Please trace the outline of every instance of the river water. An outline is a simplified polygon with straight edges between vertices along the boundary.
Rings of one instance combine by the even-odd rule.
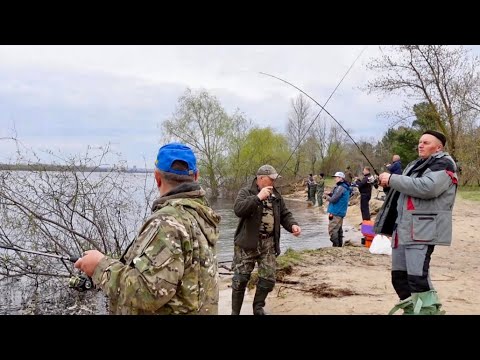
[[[316,249],[331,246],[327,230],[328,222],[327,216],[324,210],[317,207],[308,207],[306,199],[298,200],[285,199],[286,206],[290,210],[302,229],[300,237],[296,237],[281,227],[280,245],[282,254],[289,248],[296,250],[311,249]],[[217,258],[219,262],[228,262],[232,260],[234,244],[233,239],[239,219],[233,212],[233,207],[234,201],[226,199],[219,199],[211,204],[212,208],[221,216],[219,234],[219,241],[217,247]],[[31,288],[22,288],[23,279],[17,282],[14,278],[10,282],[8,278],[0,283],[0,313],[5,314],[15,314],[27,303],[30,296]],[[128,174],[128,179],[131,183],[131,187],[137,187],[141,190],[141,186],[145,181],[145,175],[133,174]],[[136,201],[142,201],[143,192],[139,190],[137,195],[133,194]],[[104,310],[97,306],[95,313],[104,313]],[[47,295],[48,298],[53,298],[53,295]],[[0,254],[5,254],[1,250]],[[134,226],[132,222],[131,227]]]
[[[328,246],[331,246],[327,230],[328,222],[327,216],[323,210],[317,207],[307,207],[307,202],[296,200],[285,199],[286,206],[300,225],[302,232],[300,236],[296,237],[281,227],[280,247],[283,254],[288,247],[295,250],[310,249],[315,249]],[[234,235],[239,219],[234,213],[233,208],[234,200],[220,199],[210,205],[222,218],[220,224],[220,233],[219,242],[217,248],[217,257],[218,261],[231,261],[233,257],[233,241]]]

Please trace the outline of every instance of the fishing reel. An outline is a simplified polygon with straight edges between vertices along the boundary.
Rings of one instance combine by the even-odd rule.
[[[276,196],[272,193],[268,196],[267,200],[270,202],[273,202],[276,198]]]
[[[93,289],[94,287],[93,282],[91,278],[84,274],[79,274],[81,275],[76,275],[72,276],[69,280],[69,287],[80,292],[82,292]]]

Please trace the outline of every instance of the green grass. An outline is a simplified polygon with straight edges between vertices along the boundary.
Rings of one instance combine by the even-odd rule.
[[[277,258],[277,262],[278,268],[283,268],[301,263],[303,259],[303,257],[299,252],[295,251],[290,248],[288,248],[285,253]]]
[[[458,192],[458,194],[462,199],[476,201],[480,201],[480,187],[478,186],[465,186],[463,187],[459,187]]]
[[[283,278],[286,274],[290,274],[292,272],[293,266],[299,264],[303,261],[303,257],[301,253],[288,248],[283,255],[276,258],[277,265],[276,268],[276,276],[277,280]],[[252,271],[250,279],[246,287],[251,290],[255,287],[258,281],[258,271]]]
[[[332,187],[332,189],[335,185],[335,179],[333,177],[329,177],[327,176],[323,179],[325,179],[325,186]]]

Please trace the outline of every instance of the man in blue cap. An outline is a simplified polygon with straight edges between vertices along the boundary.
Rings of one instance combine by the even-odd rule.
[[[189,147],[179,143],[171,143],[161,147],[156,160],[154,173],[160,196],[152,205],[152,214],[141,228],[137,236],[119,260],[107,256],[96,250],[88,250],[74,265],[91,277],[96,287],[102,289],[109,299],[109,311],[114,314],[218,314],[218,271],[215,246],[218,239],[218,225],[221,218],[210,208],[205,196],[205,192],[197,182],[198,174],[195,155]]]

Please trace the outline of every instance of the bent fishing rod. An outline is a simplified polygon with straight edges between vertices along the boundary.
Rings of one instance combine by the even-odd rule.
[[[0,245],[0,249],[1,248],[9,250],[19,251],[43,256],[52,257],[64,260],[71,261],[69,262],[75,263],[79,258],[80,257],[70,256],[71,257],[67,256],[58,255],[47,253],[30,250],[10,246]]]
[[[70,278],[69,283],[69,287],[82,292],[93,288],[93,283],[90,277],[84,274],[78,275],[80,276],[75,275]],[[21,248],[10,246],[0,245],[0,249],[1,248],[8,250],[12,250],[16,251],[29,253],[43,256],[56,258],[62,260],[66,260],[74,263],[80,258],[75,256],[65,256],[36,251]]]
[[[361,153],[365,158],[372,168],[377,176],[380,175],[371,162],[348,132],[335,118],[332,114],[325,109],[325,107],[339,86],[343,81],[347,74],[349,73],[353,66],[363,53],[367,47],[365,47],[352,64],[347,71],[333,91],[323,106],[317,101],[312,97],[304,91],[290,82],[273,75],[267,73],[261,72],[259,73],[261,74],[272,77],[285,83],[293,87],[305,95],[321,108],[321,109],[310,125],[307,129],[305,133],[295,148],[285,164],[282,168],[279,173],[283,170],[306,135],[313,124],[321,113],[323,110],[334,120],[353,142]]]

